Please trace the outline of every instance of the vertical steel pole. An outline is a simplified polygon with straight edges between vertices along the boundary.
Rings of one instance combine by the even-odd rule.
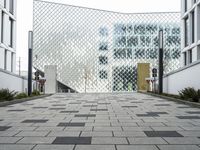
[[[161,94],[163,93],[163,30],[160,30],[159,33],[159,86],[158,93]]]
[[[28,96],[30,96],[32,92],[32,56],[33,42],[33,32],[31,31],[29,31],[28,36]]]

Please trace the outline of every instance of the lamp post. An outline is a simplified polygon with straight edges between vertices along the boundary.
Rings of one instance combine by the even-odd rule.
[[[163,30],[160,30],[159,33],[159,84],[158,93],[161,94],[163,93]]]
[[[31,31],[29,31],[28,36],[28,96],[30,96],[32,92],[32,56],[33,42],[33,32]]]

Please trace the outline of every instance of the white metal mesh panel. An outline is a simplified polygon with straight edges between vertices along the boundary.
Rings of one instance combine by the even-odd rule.
[[[157,67],[158,63],[158,33],[161,28],[164,32],[164,72],[167,73],[180,67],[180,19],[180,13],[156,13],[134,14],[127,14],[105,11],[60,4],[46,2],[35,0],[34,3],[34,25],[33,29],[34,35],[34,48],[33,52],[34,56],[33,61],[35,67],[41,70],[44,70],[44,65],[57,65],[58,69],[58,80],[75,90],[79,92],[104,92],[127,91],[135,91],[137,88],[137,75],[136,71],[137,67],[137,63],[150,63],[151,67]]]

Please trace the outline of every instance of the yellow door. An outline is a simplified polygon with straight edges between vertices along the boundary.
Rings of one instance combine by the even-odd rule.
[[[138,91],[141,90],[149,90],[149,86],[145,79],[150,77],[150,64],[148,63],[138,63],[137,72],[137,81]]]

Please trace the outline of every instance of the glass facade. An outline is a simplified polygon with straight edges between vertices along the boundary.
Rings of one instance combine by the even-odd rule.
[[[137,63],[150,63],[151,68],[158,67],[158,36],[159,30],[164,30],[164,72],[167,73],[180,67],[180,23],[180,13],[156,13],[134,14],[127,14],[91,9],[40,1],[34,0],[34,34],[33,63],[36,68],[43,70],[45,65],[58,65],[58,80],[75,90],[79,92],[108,92],[131,91],[137,90]]]

